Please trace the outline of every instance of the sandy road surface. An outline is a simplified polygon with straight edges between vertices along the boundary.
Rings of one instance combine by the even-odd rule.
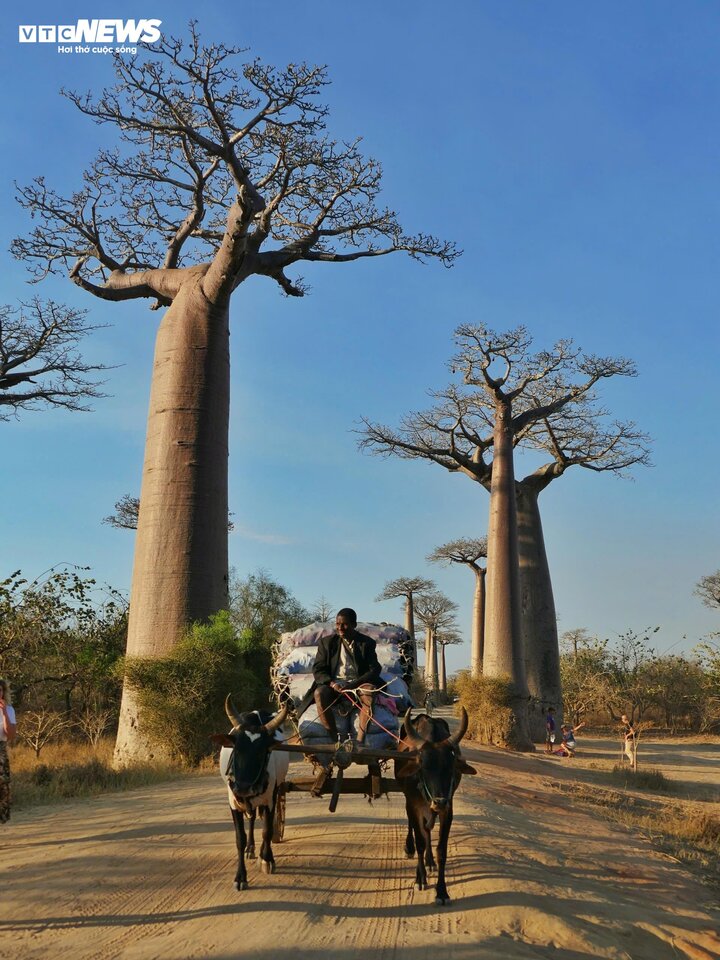
[[[17,960],[68,958],[72,960],[230,958],[289,960],[371,958],[379,960],[476,960],[553,957],[568,960],[597,957],[663,960],[720,958],[720,913],[711,891],[643,840],[572,805],[571,801],[546,789],[552,762],[466,747],[465,753],[481,772],[461,785],[451,839],[449,882],[452,903],[443,909],[433,905],[434,891],[416,892],[413,887],[414,866],[403,855],[404,828],[400,796],[369,805],[362,798],[343,797],[336,815],[327,814],[327,801],[291,794],[285,842],[276,846],[277,874],[267,877],[251,866],[251,889],[239,895],[232,886],[235,859],[232,827],[219,778],[206,777],[16,816],[4,829],[2,892],[0,896],[0,955]]]

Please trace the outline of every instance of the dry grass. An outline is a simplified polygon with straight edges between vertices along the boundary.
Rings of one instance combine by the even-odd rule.
[[[674,784],[659,769],[653,768],[648,769],[642,768],[634,772],[628,766],[615,764],[610,772],[610,781],[625,789],[635,789],[668,792],[674,790]]]
[[[647,837],[662,851],[699,872],[703,879],[720,887],[720,819],[700,810],[697,802],[678,800],[669,801],[665,798],[639,797],[625,790],[608,789],[594,785],[555,781],[550,785],[578,802],[600,808],[607,818]],[[657,770],[641,771],[634,775],[630,771],[619,768],[631,789],[665,790],[672,789],[672,783]]]
[[[12,777],[12,805],[14,809],[24,809],[43,804],[51,804],[75,798],[94,796],[105,792],[126,790],[171,780],[208,771],[205,765],[195,771],[174,764],[154,765],[144,764],[121,770],[114,770],[111,766],[114,738],[104,738],[95,751],[86,743],[66,741],[46,745],[38,760],[30,748],[21,744],[11,749],[10,758]]]

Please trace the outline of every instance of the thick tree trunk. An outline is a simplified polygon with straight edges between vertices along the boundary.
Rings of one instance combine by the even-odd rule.
[[[416,667],[418,663],[417,644],[415,636],[414,611],[414,606],[412,592],[406,596],[405,613],[405,628],[412,639],[412,651],[414,659],[414,666]]]
[[[445,648],[445,644],[440,644],[439,657],[439,675],[438,686],[443,702],[446,702],[447,694],[447,678],[446,669]]]
[[[159,658],[170,651],[190,623],[205,620],[228,604],[227,497],[229,398],[229,328],[227,303],[215,307],[204,298],[198,277],[183,286],[161,322],[156,341],[130,605],[127,655]],[[161,749],[147,740],[134,695],[124,689],[114,763],[121,765],[163,754]]]
[[[538,490],[526,483],[520,483],[516,486],[521,604],[521,626],[526,662],[527,683],[531,698],[529,715],[530,731],[533,740],[542,741],[545,735],[545,717],[549,706],[555,707],[558,726],[562,721],[562,695],[560,675],[560,662],[557,623],[550,573],[545,549],[541,518],[538,505]]]
[[[487,677],[506,677],[511,683],[511,716],[507,734],[498,734],[506,746],[519,750],[532,751],[534,747],[529,734],[527,705],[528,697],[520,622],[520,601],[516,506],[513,455],[513,440],[510,403],[498,400],[496,408],[488,538],[488,557],[486,626],[483,671]]]
[[[474,679],[482,675],[483,668],[485,617],[485,583],[486,571],[479,567],[474,569],[475,577],[475,585],[473,605],[471,642],[471,675]]]

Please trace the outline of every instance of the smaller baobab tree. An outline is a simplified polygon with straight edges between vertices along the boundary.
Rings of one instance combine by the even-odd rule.
[[[439,590],[433,590],[417,595],[415,602],[415,615],[426,631],[425,654],[425,684],[427,689],[437,692],[439,688],[439,671],[437,635],[446,632],[457,632],[456,612],[459,606]]]
[[[471,676],[477,677],[481,676],[484,647],[485,589],[486,568],[479,563],[480,559],[487,558],[487,537],[479,538],[461,538],[437,547],[427,558],[429,562],[447,564],[461,564],[470,568],[473,572],[475,579],[471,641]]]
[[[560,702],[560,676],[557,628],[551,582],[537,500],[539,493],[572,465],[619,474],[634,464],[647,462],[647,438],[630,422],[608,422],[607,412],[598,404],[595,390],[603,380],[636,375],[635,365],[627,358],[587,355],[570,340],[560,340],[549,349],[533,352],[530,332],[524,327],[497,332],[484,325],[463,324],[455,332],[456,352],[450,364],[455,379],[442,390],[429,391],[435,403],[430,409],[404,415],[397,429],[365,420],[360,446],[380,455],[427,460],[470,479],[490,493],[490,514],[488,526],[488,563],[483,672],[490,678],[509,677],[511,685],[512,719],[507,728],[508,744],[518,749],[532,749],[531,722],[536,740],[543,732],[542,705]],[[519,481],[515,480],[515,449],[548,452],[551,459]],[[532,716],[528,710],[529,696],[533,705]]]
[[[53,302],[35,298],[17,308],[6,305],[0,305],[0,420],[7,420],[23,411],[43,407],[60,407],[76,411],[89,411],[87,401],[103,397],[98,388],[103,384],[93,376],[108,367],[86,362],[77,350],[78,343],[98,326],[86,322],[86,311],[69,308]]]
[[[463,638],[461,634],[458,630],[451,628],[442,628],[435,632],[435,640],[438,650],[438,687],[442,698],[446,701],[447,695],[447,675],[445,649],[447,646],[459,644],[463,642]]]
[[[405,577],[389,581],[385,585],[383,590],[376,599],[377,602],[400,598],[405,598],[405,628],[415,642],[415,623],[414,612],[416,595],[435,589],[436,585],[433,581],[419,577]],[[417,655],[414,656],[417,662]]]

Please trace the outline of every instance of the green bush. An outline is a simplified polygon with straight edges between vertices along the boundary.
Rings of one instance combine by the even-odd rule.
[[[127,681],[136,693],[147,733],[172,756],[188,764],[196,764],[212,750],[210,734],[227,731],[228,722],[224,709],[225,696],[229,693],[240,710],[260,708],[267,705],[268,681],[264,659],[254,663],[255,645],[247,642],[247,636],[238,636],[227,612],[219,612],[206,624],[194,624],[169,655],[161,658],[127,658],[124,664]]]
[[[468,733],[471,738],[482,742],[511,748],[515,747],[513,731],[516,726],[514,719],[512,685],[508,677],[472,677],[468,671],[463,671],[458,674],[456,683],[460,702],[465,708],[468,714],[469,722]]]

